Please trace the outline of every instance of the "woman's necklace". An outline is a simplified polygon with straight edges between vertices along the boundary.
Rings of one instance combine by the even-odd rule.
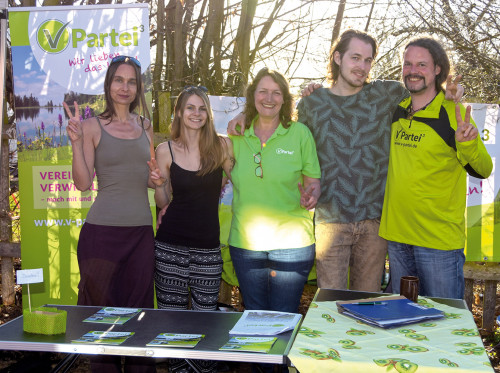
[[[254,132],[256,136],[260,139],[262,147],[263,146],[264,147],[266,143],[276,130],[277,126],[273,128],[264,129],[260,126],[256,127],[258,128],[254,127]]]

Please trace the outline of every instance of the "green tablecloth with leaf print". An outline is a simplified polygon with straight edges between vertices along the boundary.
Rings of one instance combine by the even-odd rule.
[[[452,373],[465,372],[493,372],[492,368],[477,329],[472,315],[468,310],[455,308],[434,302],[424,297],[419,297],[418,303],[445,311],[445,318],[431,322],[411,324],[393,329],[383,329],[365,324],[338,313],[335,301],[312,303],[298,333],[288,357],[300,373],[353,372],[391,372],[395,373],[448,372]]]

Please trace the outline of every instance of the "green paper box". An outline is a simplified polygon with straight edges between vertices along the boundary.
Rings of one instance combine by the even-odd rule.
[[[59,310],[53,307],[39,307],[30,312],[26,310],[23,313],[23,327],[24,331],[29,333],[50,335],[63,334],[66,332],[66,326],[67,312]]]

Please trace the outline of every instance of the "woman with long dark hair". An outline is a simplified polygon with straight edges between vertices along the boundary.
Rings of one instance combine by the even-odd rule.
[[[74,103],[75,115],[64,102],[65,109],[69,117],[67,132],[71,142],[73,154],[72,170],[74,183],[79,190],[85,191],[91,188],[95,172],[98,182],[98,194],[88,213],[80,234],[77,251],[80,274],[78,305],[154,308],[153,274],[154,270],[154,234],[148,197],[149,171],[147,163],[152,156],[152,140],[153,132],[145,102],[139,61],[132,57],[118,56],[111,60],[106,74],[104,86],[106,106],[104,112],[95,117],[80,121],[78,103]],[[92,372],[121,372],[120,356],[91,357]],[[126,357],[127,371],[140,372],[155,372],[154,359]],[[136,113],[137,108],[142,115]]]

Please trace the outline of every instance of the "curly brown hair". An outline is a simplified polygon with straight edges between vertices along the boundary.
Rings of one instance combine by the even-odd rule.
[[[405,47],[404,50],[405,51],[411,46],[415,46],[424,48],[428,50],[433,60],[435,66],[439,66],[441,70],[439,74],[436,75],[435,80],[435,87],[437,92],[444,91],[443,84],[446,81],[451,69],[449,59],[446,52],[442,46],[439,42],[430,37],[420,37],[410,41]]]

